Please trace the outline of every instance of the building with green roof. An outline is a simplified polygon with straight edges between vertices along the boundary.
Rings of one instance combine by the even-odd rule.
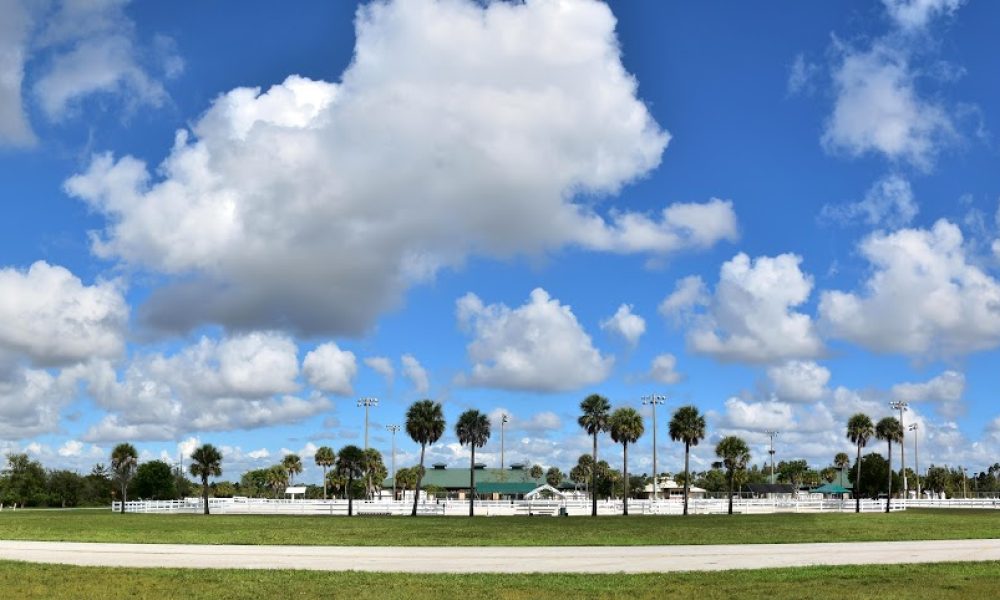
[[[509,469],[488,468],[483,464],[477,464],[475,472],[477,496],[481,499],[503,500],[512,499],[523,499],[526,494],[546,484],[544,475],[537,478],[531,477],[529,469],[522,464],[513,464]],[[425,473],[421,485],[423,489],[433,493],[439,493],[447,497],[463,499],[467,497],[470,485],[470,473],[468,467],[449,467],[444,463],[434,463]],[[573,482],[566,480],[558,486],[558,490],[572,490],[576,487]],[[393,477],[387,477],[382,484],[384,490],[393,490]]]

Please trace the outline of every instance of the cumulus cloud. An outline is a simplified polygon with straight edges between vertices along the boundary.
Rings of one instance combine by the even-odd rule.
[[[860,222],[870,226],[882,226],[890,228],[897,228],[909,224],[920,210],[914,199],[912,189],[908,180],[896,174],[884,177],[876,182],[867,192],[863,200],[854,203],[837,205],[824,205],[820,218],[840,223]]]
[[[950,16],[961,6],[964,0],[882,0],[889,15],[896,26],[905,31],[913,31],[925,28],[935,16]]]
[[[303,372],[309,382],[314,388],[327,392],[339,395],[346,396],[353,394],[353,380],[357,373],[357,364],[356,357],[353,352],[342,350],[333,342],[322,344],[307,354],[303,362]]]
[[[762,432],[768,430],[787,430],[793,423],[793,413],[791,404],[776,401],[756,402],[748,402],[734,396],[725,402],[725,410],[721,425],[727,428]]]
[[[892,233],[875,232],[860,244],[860,253],[872,264],[872,274],[859,292],[826,291],[820,296],[819,311],[822,325],[832,334],[878,352],[897,352],[918,356],[953,356],[996,347],[1000,342],[1000,284],[967,258],[960,229],[946,220],[938,220],[931,229],[905,229]]]
[[[779,399],[793,401],[813,401],[822,398],[827,391],[826,386],[830,379],[830,371],[826,368],[813,361],[805,361],[793,360],[767,369],[767,376],[774,387],[774,391]]]
[[[824,351],[810,316],[793,310],[807,301],[813,285],[812,278],[799,269],[801,258],[792,254],[751,259],[741,252],[721,266],[719,281],[713,294],[709,297],[700,279],[687,278],[678,283],[677,290],[661,303],[661,312],[670,316],[688,311],[689,328],[686,342],[693,351],[713,356],[720,360],[755,363],[767,363],[786,359],[816,357]]]
[[[36,140],[24,109],[21,90],[28,53],[27,45],[32,22],[31,16],[19,0],[0,0],[0,15],[4,15],[0,22],[0,145],[22,146],[31,144]]]
[[[514,309],[501,304],[484,305],[479,297],[470,292],[457,301],[457,315],[460,326],[474,338],[467,347],[469,357],[474,364],[471,372],[461,380],[468,385],[547,392],[573,390],[602,381],[610,374],[614,358],[602,356],[569,307],[550,297],[544,289],[533,290],[527,303]]]
[[[392,363],[389,358],[380,356],[373,356],[364,359],[364,364],[383,377],[386,381],[387,385],[392,385],[394,379],[395,371]]]
[[[623,67],[610,9],[601,2],[486,3],[417,1],[368,3],[357,12],[355,57],[338,84],[292,76],[266,91],[242,87],[221,95],[191,130],[178,132],[174,146],[154,177],[139,159],[98,154],[84,172],[68,180],[66,189],[109,220],[93,247],[95,254],[177,277],[174,284],[155,292],[140,313],[146,322],[166,330],[184,330],[206,321],[237,328],[287,327],[303,332],[362,333],[411,286],[474,255],[493,257],[540,253],[569,246],[613,252],[664,252],[704,247],[737,234],[732,204],[723,200],[668,206],[655,216],[612,209],[604,217],[594,202],[655,169],[669,138],[636,95],[637,83]]]
[[[410,354],[404,354],[401,358],[401,362],[403,374],[411,383],[414,389],[417,394],[426,394],[430,387],[428,374],[424,368],[416,358]]]
[[[16,368],[0,370],[0,440],[18,440],[58,431],[61,409],[71,401],[75,395],[80,373],[74,369],[64,369],[57,376],[39,369]]]
[[[910,403],[936,402],[938,411],[943,417],[954,418],[962,412],[962,400],[965,390],[966,383],[964,374],[953,370],[948,370],[926,382],[914,383],[903,383],[892,386],[892,398]]]
[[[638,343],[640,337],[644,334],[646,327],[645,321],[641,316],[637,315],[632,312],[632,305],[626,304],[622,304],[612,316],[602,321],[600,324],[601,329],[621,337],[633,347]]]
[[[804,55],[800,53],[795,58],[789,70],[789,74],[787,82],[787,90],[789,94],[796,94],[811,91],[820,72],[819,65],[807,61]]]
[[[652,361],[649,376],[655,381],[666,384],[674,384],[681,380],[681,374],[676,371],[676,357],[672,354],[667,353],[656,356]]]
[[[124,330],[130,313],[117,282],[99,281],[89,287],[65,268],[38,261],[26,271],[9,268],[0,269],[0,317],[0,352],[26,357],[33,363],[45,366],[70,364],[96,357],[111,358],[120,355],[124,348]]]

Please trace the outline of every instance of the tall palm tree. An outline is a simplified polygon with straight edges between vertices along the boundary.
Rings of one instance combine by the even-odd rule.
[[[134,446],[128,443],[120,443],[112,450],[111,457],[111,469],[115,479],[119,483],[121,492],[121,513],[125,513],[125,503],[127,499],[127,488],[130,481],[135,475],[138,464],[138,455]]]
[[[628,516],[628,498],[630,489],[628,471],[627,451],[628,445],[637,441],[644,434],[644,425],[641,415],[632,407],[622,407],[612,413],[609,420],[610,434],[614,441],[623,445],[623,516]]]
[[[301,473],[303,471],[303,467],[301,459],[297,454],[288,454],[283,457],[281,464],[288,474],[288,484],[291,485],[294,480],[294,476]]]
[[[892,446],[893,442],[902,443],[903,439],[903,432],[901,423],[894,417],[885,417],[878,422],[875,428],[875,434],[878,439],[888,442],[888,463],[889,467],[888,474],[888,489],[885,513],[890,513],[890,505],[892,494]]]
[[[689,480],[690,482],[689,464],[690,448],[697,445],[705,437],[706,423],[705,418],[700,413],[696,407],[690,405],[677,408],[669,424],[669,435],[673,441],[681,441],[685,444],[684,499],[683,514],[687,516],[688,512]]]
[[[221,452],[211,444],[204,444],[193,451],[190,457],[193,461],[190,465],[189,470],[193,476],[200,477],[202,481],[204,514],[207,515],[210,513],[208,499],[209,495],[208,478],[211,476],[216,477],[222,475],[221,462],[223,457]]]
[[[349,445],[344,447],[338,452],[336,462],[336,469],[339,474],[347,478],[348,516],[353,516],[353,482],[355,478],[361,477],[364,472],[365,460],[365,451],[355,445]]]
[[[420,490],[424,469],[425,450],[427,445],[436,442],[444,432],[445,424],[441,403],[428,399],[424,399],[416,402],[409,407],[406,416],[406,432],[413,441],[421,445],[421,452],[414,497],[414,502],[411,516],[416,516]]]
[[[610,404],[606,397],[596,394],[591,394],[581,402],[580,408],[582,413],[577,422],[593,439],[593,449],[592,454],[593,462],[596,466],[598,459],[598,434],[607,431],[609,426]],[[597,516],[597,486],[596,481],[597,469],[592,469],[590,486],[592,501],[592,516]]]
[[[323,446],[318,448],[314,457],[315,463],[323,469],[323,497],[326,501],[328,494],[327,473],[329,468],[335,464],[336,457],[331,447]]]
[[[490,436],[490,422],[486,415],[477,410],[467,410],[461,414],[455,427],[456,435],[461,445],[469,444],[471,448],[470,471],[470,486],[469,517],[474,516],[474,498],[476,493],[475,472],[475,456],[476,448],[484,446]]]
[[[726,436],[716,446],[716,455],[721,459],[723,466],[727,469],[728,491],[729,500],[728,507],[728,514],[733,515],[733,492],[737,473],[742,473],[751,459],[749,448],[744,440],[736,436]]]
[[[861,450],[868,442],[874,434],[874,427],[870,418],[863,413],[857,413],[848,420],[847,427],[847,436],[857,447],[856,472],[856,476],[854,484],[854,493],[856,501],[856,513],[860,513],[860,492],[861,470]]]

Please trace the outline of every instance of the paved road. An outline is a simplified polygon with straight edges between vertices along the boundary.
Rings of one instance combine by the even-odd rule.
[[[385,571],[424,573],[513,572],[638,572],[734,569],[820,565],[918,563],[924,562],[1000,560],[1000,540],[982,540],[800,544],[602,547],[388,547],[246,546],[151,544],[116,544],[16,541],[0,541],[0,558],[45,563],[134,567],[181,567]]]

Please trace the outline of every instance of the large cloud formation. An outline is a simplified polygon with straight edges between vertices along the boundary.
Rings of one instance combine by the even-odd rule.
[[[165,330],[184,330],[208,321],[236,328],[284,328],[306,333],[360,334],[410,286],[433,277],[442,267],[459,266],[471,254],[500,257],[572,246],[611,252],[666,252],[703,247],[738,235],[731,203],[722,200],[666,206],[657,216],[614,209],[604,218],[591,203],[656,168],[669,139],[637,97],[637,82],[623,67],[612,13],[605,4],[591,1],[480,4],[462,0],[369,3],[357,12],[355,57],[338,84],[292,76],[267,91],[242,87],[221,95],[189,131],[178,132],[173,149],[153,177],[144,163],[133,157],[96,156],[86,171],[68,180],[65,188],[108,219],[108,226],[92,245],[96,254],[178,277],[174,284],[156,292],[141,311],[146,322]]]

